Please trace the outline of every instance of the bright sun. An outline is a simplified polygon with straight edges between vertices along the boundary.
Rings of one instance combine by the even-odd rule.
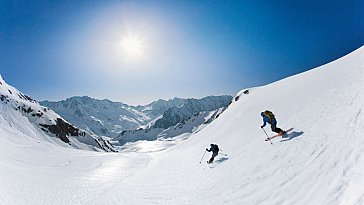
[[[143,57],[143,46],[144,48],[143,42],[142,40],[135,37],[128,37],[123,40],[122,41],[122,47],[123,51],[126,55],[128,59],[139,60]]]

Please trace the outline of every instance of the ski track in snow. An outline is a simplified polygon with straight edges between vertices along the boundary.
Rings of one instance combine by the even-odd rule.
[[[128,144],[121,153],[101,153],[64,148],[42,138],[33,129],[18,131],[14,122],[7,124],[5,110],[1,109],[0,128],[0,198],[1,204],[166,204],[242,204],[277,205],[305,204],[336,205],[364,205],[364,136],[364,115],[363,111],[364,93],[364,47],[339,60],[321,67],[259,88],[252,89],[249,94],[240,96],[239,101],[233,102],[220,117],[190,137],[182,136],[174,140],[144,141]],[[279,128],[294,128],[286,137],[273,139],[273,145],[264,141],[265,135],[260,128],[262,122],[259,112],[269,108],[276,114]],[[199,162],[210,143],[217,143],[228,156],[218,155],[212,165],[205,164],[212,153],[206,153],[201,165]],[[265,130],[270,133],[269,126]]]

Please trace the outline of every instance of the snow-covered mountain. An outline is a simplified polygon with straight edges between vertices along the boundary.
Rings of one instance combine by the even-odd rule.
[[[151,141],[141,141],[129,144],[127,149],[119,153],[102,153],[63,148],[59,146],[50,147],[40,138],[41,143],[16,129],[11,128],[7,123],[0,123],[0,144],[3,145],[0,150],[0,201],[4,204],[151,204],[185,204],[194,205],[205,204],[306,205],[364,205],[364,136],[364,47],[363,47],[333,62],[294,76],[264,86],[240,91],[226,110],[216,119],[199,132],[170,139]],[[286,129],[293,127],[293,131],[282,138],[273,139],[273,145],[264,141],[266,135],[260,127],[262,123],[260,112],[267,109],[272,110],[276,115],[279,127]],[[210,143],[217,143],[222,150],[213,164],[209,165],[205,163],[212,154],[204,152]],[[274,135],[267,126],[267,135]]]
[[[122,145],[128,142],[134,142],[140,140],[155,140],[162,137],[165,138],[172,138],[182,134],[195,132],[214,120],[222,113],[231,102],[232,98],[231,96],[210,96],[200,99],[187,99],[181,107],[172,107],[166,110],[161,117],[154,122],[154,124],[146,127],[133,130],[126,130],[120,133],[115,139]]]
[[[151,117],[143,113],[141,109],[136,109],[133,107],[120,102],[113,102],[109,100],[100,100],[84,96],[82,97],[73,97],[57,102],[42,101],[41,104],[54,110],[66,119],[77,126],[94,133],[101,135],[112,136],[126,129],[133,129],[141,126],[153,120]]]
[[[159,117],[168,109],[172,107],[180,107],[185,104],[187,100],[185,99],[175,97],[175,98],[167,100],[160,99],[151,103],[147,105],[141,106],[140,105],[135,107],[135,109],[143,113],[153,119],[155,119]]]
[[[186,115],[178,121],[174,121],[176,124],[171,123],[167,128],[155,126],[133,130],[128,130],[121,132],[119,136],[113,139],[118,141],[118,145],[123,145],[126,143],[135,142],[141,140],[156,140],[162,138],[171,138],[185,134],[196,133],[217,118],[227,107],[222,107],[212,111],[204,111],[191,114],[191,116]],[[178,118],[181,116],[176,114],[174,118]]]
[[[181,107],[188,107],[188,110],[184,108],[183,109],[186,113],[182,118],[178,118],[179,120],[172,123],[167,122],[163,122],[165,127],[169,123],[167,128],[176,124],[185,118],[191,116],[196,112],[190,113],[194,111],[198,112],[203,111],[210,111],[227,105],[227,103],[231,101],[231,96],[211,96],[199,100],[175,98],[168,100],[159,100],[144,106],[132,106],[119,102],[113,102],[109,100],[99,100],[85,96],[83,97],[72,97],[62,101],[57,102],[43,101],[39,103],[42,105],[48,107],[58,113],[67,120],[76,126],[94,133],[111,137],[114,137],[118,135],[123,131],[149,127],[156,123],[161,123],[167,114],[164,113],[170,109],[180,110]],[[172,116],[169,113],[169,117],[175,118],[180,116]]]
[[[21,93],[16,89],[5,82],[0,75],[0,103],[1,107],[0,114],[0,123],[8,126],[21,132],[30,137],[39,138],[39,137],[47,139],[47,141],[62,145],[63,146],[68,146],[80,149],[114,151],[114,149],[108,141],[102,138],[83,130],[81,130],[69,123],[53,111],[46,107],[42,106],[36,101],[30,97]]]
[[[158,119],[153,126],[153,128],[164,128],[166,129],[177,124],[186,120],[196,114],[200,112],[213,111],[218,109],[227,107],[230,103],[232,98],[231,96],[209,96],[198,100],[196,99],[189,99],[180,107],[174,107],[170,108],[164,112],[162,118]]]

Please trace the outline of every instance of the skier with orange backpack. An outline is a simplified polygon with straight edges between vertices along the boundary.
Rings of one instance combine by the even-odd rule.
[[[263,117],[263,125],[261,126],[262,130],[264,126],[265,127],[268,122],[271,126],[272,131],[277,133],[279,137],[285,133],[282,129],[277,127],[277,121],[274,115],[271,111],[267,110],[263,112],[261,112],[261,116]]]
[[[272,144],[271,140],[277,137],[282,136],[293,130],[293,128],[288,129],[286,130],[282,130],[282,129],[277,127],[277,121],[274,115],[271,111],[267,110],[263,112],[261,112],[261,116],[263,117],[263,124],[261,127],[264,132],[267,136],[267,139],[264,141],[270,141],[271,145]],[[272,131],[278,133],[270,138],[268,135],[263,128],[268,122],[271,126]]]

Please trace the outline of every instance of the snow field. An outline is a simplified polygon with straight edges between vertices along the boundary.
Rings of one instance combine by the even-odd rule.
[[[171,204],[248,204],[270,205],[307,204],[331,205],[364,204],[364,112],[364,46],[350,54],[327,65],[260,87],[251,89],[249,94],[239,93],[239,100],[231,104],[220,117],[198,132],[191,135],[174,138],[174,141],[164,140],[149,142],[142,141],[127,145],[122,153],[101,153],[64,148],[47,141],[30,132],[23,133],[4,122],[0,123],[0,142],[3,146],[0,150],[0,201],[6,204]],[[273,145],[263,140],[267,137],[260,128],[262,121],[259,113],[267,109],[272,110],[276,115],[279,127],[284,129],[295,128],[284,138],[274,138]],[[211,166],[205,163],[212,153],[206,153],[201,165],[199,162],[210,143],[217,143],[227,156],[219,155]],[[268,126],[264,128],[270,135],[274,135]]]

